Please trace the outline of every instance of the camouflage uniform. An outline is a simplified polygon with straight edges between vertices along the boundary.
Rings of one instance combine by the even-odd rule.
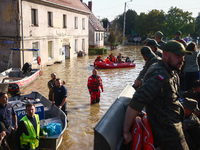
[[[138,111],[141,111],[145,105],[146,110],[151,126],[153,134],[154,140],[155,147],[159,146],[163,150],[189,150],[187,143],[186,143],[182,127],[182,124],[184,115],[183,108],[179,101],[178,87],[179,79],[178,74],[174,71],[170,72],[163,63],[161,60],[160,62],[153,64],[148,70],[144,78],[142,87],[137,89],[131,101],[130,100],[129,106]]]
[[[145,74],[150,66],[155,63],[159,61],[160,59],[161,61],[160,57],[155,56],[155,57],[152,58],[146,62],[143,68],[140,72],[139,75],[136,80],[138,80],[142,81],[144,77]]]
[[[51,79],[48,83],[49,93],[49,100],[53,101],[52,100],[52,96],[54,88],[55,82],[56,81]]]
[[[187,142],[190,149],[191,150],[198,150],[198,149],[200,146],[199,139],[200,141],[200,121],[198,117],[193,113],[190,115],[185,117],[184,123],[183,124],[183,128]]]

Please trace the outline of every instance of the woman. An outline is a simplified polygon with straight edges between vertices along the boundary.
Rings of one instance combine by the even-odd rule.
[[[198,53],[196,44],[193,42],[191,42],[186,48],[186,50],[190,51],[194,54],[191,55],[187,54],[185,56],[185,62],[183,71],[184,73],[184,90],[187,90],[185,91],[192,89],[192,84],[194,81],[199,79],[199,53]]]

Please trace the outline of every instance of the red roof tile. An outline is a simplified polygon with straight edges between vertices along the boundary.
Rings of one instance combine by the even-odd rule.
[[[82,4],[80,0],[44,0],[48,2],[54,3],[65,6],[76,9],[90,13],[89,12],[91,11],[88,11],[88,8],[87,10],[83,4]]]

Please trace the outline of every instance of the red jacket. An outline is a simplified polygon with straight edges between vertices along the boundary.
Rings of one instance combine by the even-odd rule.
[[[102,91],[103,89],[102,81],[100,77],[101,76],[96,75],[98,76],[96,76],[93,75],[89,77],[88,80],[88,84],[87,84],[89,92],[95,91],[99,91],[99,90],[101,86]]]

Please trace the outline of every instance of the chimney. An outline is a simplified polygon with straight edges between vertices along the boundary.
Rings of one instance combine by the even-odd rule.
[[[92,1],[88,1],[88,7],[90,10],[91,12],[92,10]]]

